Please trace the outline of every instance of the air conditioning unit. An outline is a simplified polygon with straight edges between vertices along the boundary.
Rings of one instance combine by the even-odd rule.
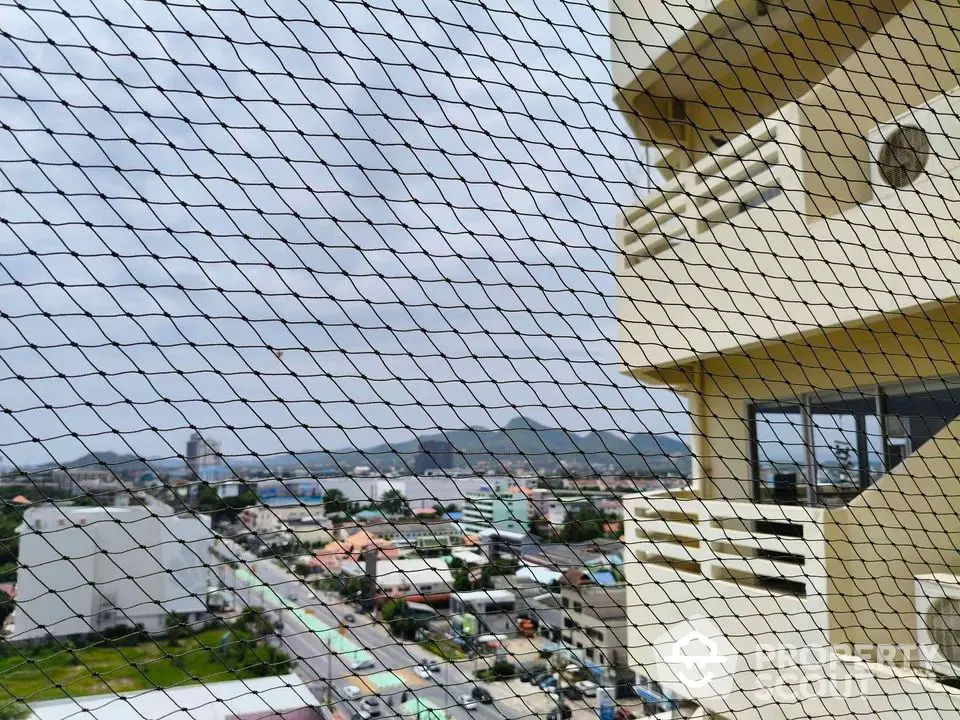
[[[960,677],[960,577],[947,574],[934,574],[915,577],[915,606],[917,614],[917,640],[921,665],[942,676]]]
[[[910,109],[892,121],[878,125],[867,137],[870,155],[870,180],[876,200],[895,198],[898,194],[913,192],[914,185],[924,179],[960,178],[960,98],[955,94],[945,94],[925,105]]]

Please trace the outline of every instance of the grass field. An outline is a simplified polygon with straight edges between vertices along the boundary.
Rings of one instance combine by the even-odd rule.
[[[201,631],[183,638],[174,645],[165,640],[150,641],[130,646],[102,646],[73,649],[45,648],[24,651],[24,657],[15,651],[0,659],[0,704],[14,699],[29,703],[63,697],[110,693],[205,682],[218,682],[277,674],[288,671],[289,665],[281,660],[274,649],[256,644],[245,631],[216,628]],[[221,646],[226,631],[228,640]]]

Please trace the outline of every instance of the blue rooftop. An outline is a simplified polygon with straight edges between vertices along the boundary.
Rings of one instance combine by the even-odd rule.
[[[608,570],[602,570],[600,571],[594,571],[590,573],[594,582],[599,585],[606,586],[611,586],[617,584],[616,578],[612,572]]]
[[[281,496],[279,497],[271,497],[261,498],[261,502],[265,505],[270,506],[289,506],[298,505],[302,506],[311,505],[319,505],[324,502],[323,498],[317,497],[303,497]]]

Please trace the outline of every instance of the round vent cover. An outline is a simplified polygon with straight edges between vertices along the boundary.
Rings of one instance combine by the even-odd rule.
[[[928,630],[941,655],[952,664],[960,664],[960,601],[950,598],[938,598],[932,602],[925,619]]]
[[[880,175],[891,187],[902,188],[913,183],[924,172],[930,153],[930,143],[926,131],[916,126],[903,126],[898,128],[888,136],[879,155],[878,164]]]

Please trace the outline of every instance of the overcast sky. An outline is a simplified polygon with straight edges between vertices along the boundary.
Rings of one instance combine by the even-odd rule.
[[[645,389],[616,374],[612,226],[618,204],[633,195],[644,178],[611,103],[605,0],[371,0],[367,2],[273,0],[181,2],[63,0],[0,4],[0,329],[0,441],[6,462],[68,461],[96,448],[163,458],[182,453],[191,426],[223,441],[227,454],[264,454],[401,440],[428,429],[503,424],[518,413],[571,430],[667,431],[687,425],[673,394]]]

